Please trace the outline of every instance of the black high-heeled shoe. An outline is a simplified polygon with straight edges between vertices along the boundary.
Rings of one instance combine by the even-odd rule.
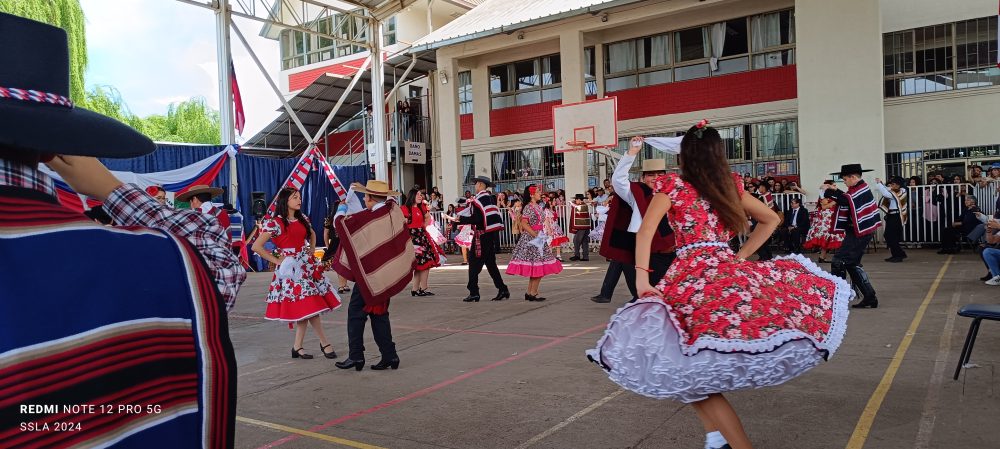
[[[297,349],[292,348],[292,358],[313,359],[313,356],[309,354],[299,352],[304,350],[301,347]]]
[[[525,296],[525,300],[527,301],[531,301],[535,302],[540,301],[544,301],[546,298],[528,294],[526,292]]]
[[[373,370],[384,370],[390,368],[394,370],[398,369],[400,361],[398,357],[390,360],[383,359],[377,364],[369,366]]]
[[[328,344],[324,346],[321,346],[321,351],[326,359],[333,359],[337,358],[337,355],[335,351],[331,350],[328,354],[325,350],[326,347],[331,347],[332,345],[333,344]]]
[[[411,290],[411,296],[425,296],[418,290]]]
[[[508,290],[503,290],[499,292],[498,292],[497,296],[491,299],[491,301],[498,301],[510,298],[510,294]]]
[[[426,290],[421,289],[419,292],[420,296],[434,296],[436,295],[432,292]]]
[[[357,371],[363,370],[365,362],[364,360],[353,360],[348,358],[342,361],[334,363],[336,367],[342,369],[349,369],[353,368]]]

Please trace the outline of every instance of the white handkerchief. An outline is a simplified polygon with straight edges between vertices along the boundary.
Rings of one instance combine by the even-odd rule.
[[[680,144],[684,136],[679,136],[677,137],[648,137],[644,138],[645,142],[654,148],[669,154],[673,154],[675,155],[680,153]]]
[[[287,279],[296,279],[302,277],[302,271],[301,266],[296,257],[288,255],[276,269],[275,272],[277,278],[282,280]]]

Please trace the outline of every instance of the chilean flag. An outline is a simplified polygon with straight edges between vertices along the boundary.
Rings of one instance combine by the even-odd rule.
[[[245,116],[239,88],[235,74],[235,70],[232,61],[230,61],[230,80],[235,112],[235,127],[241,136],[243,133],[245,122]]]

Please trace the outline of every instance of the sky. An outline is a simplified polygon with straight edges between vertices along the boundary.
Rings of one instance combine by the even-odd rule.
[[[87,89],[100,85],[114,86],[134,114],[143,117],[154,114],[165,114],[169,104],[200,96],[205,97],[209,105],[218,110],[219,101],[215,35],[215,15],[211,10],[173,0],[80,0],[85,15],[89,63],[85,78]],[[231,38],[233,59],[246,117],[246,125],[240,142],[250,138],[277,116],[280,102],[235,34]],[[236,18],[236,23],[271,76],[275,81],[280,67],[278,42],[258,36],[262,23]]]

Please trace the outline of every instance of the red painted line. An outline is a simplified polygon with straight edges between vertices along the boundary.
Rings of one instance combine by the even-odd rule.
[[[313,427],[308,431],[316,432],[356,418],[361,417],[398,404],[427,395],[448,386],[520,359],[531,354],[547,349],[569,340],[603,328],[608,325],[602,323],[576,333],[553,340],[501,360],[482,367],[409,394],[366,409],[343,416]],[[262,446],[256,449],[270,449],[301,438],[297,435],[290,435]]]
[[[399,325],[393,325],[393,328],[397,328],[416,331],[426,331],[443,332],[469,334],[481,335],[513,337],[551,340],[555,340],[561,337],[516,333],[509,333],[486,331],[480,331],[465,329],[444,328],[430,327],[403,326]]]

